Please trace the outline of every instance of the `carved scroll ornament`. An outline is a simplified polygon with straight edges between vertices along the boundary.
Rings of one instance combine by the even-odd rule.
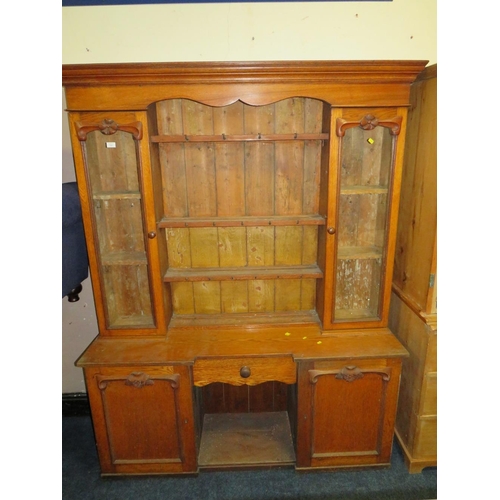
[[[93,131],[98,130],[105,135],[114,135],[118,130],[133,134],[134,139],[138,140],[142,139],[143,131],[142,123],[139,121],[127,124],[119,124],[111,119],[105,119],[98,123],[88,123],[78,122],[76,123],[77,135],[80,141],[86,141],[88,133]]]
[[[359,121],[348,121],[341,118],[337,118],[336,127],[336,133],[338,137],[343,137],[347,129],[360,126],[363,130],[373,130],[375,127],[380,126],[389,128],[390,134],[393,135],[399,135],[401,128],[402,118],[401,116],[397,116],[389,120],[380,120],[371,114],[367,114]]]
[[[98,386],[100,390],[105,390],[107,387],[109,382],[116,381],[124,381],[125,385],[134,387],[139,389],[147,386],[154,385],[154,380],[162,380],[170,382],[172,388],[177,389],[179,385],[180,374],[174,374],[155,377],[154,379],[145,373],[143,372],[132,372],[127,377],[111,376],[106,376],[98,375],[97,380]]]
[[[318,377],[325,375],[334,375],[336,379],[352,382],[363,378],[365,374],[372,373],[381,374],[384,381],[390,381],[391,367],[383,368],[369,368],[364,370],[354,365],[347,365],[342,368],[335,370],[309,370],[309,376],[311,384],[316,384],[318,380]]]

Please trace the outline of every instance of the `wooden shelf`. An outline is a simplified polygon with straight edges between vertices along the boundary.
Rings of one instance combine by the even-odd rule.
[[[233,467],[255,465],[267,466],[292,465],[295,461],[295,455],[290,425],[287,412],[265,412],[259,413],[205,414],[198,461],[200,468],[219,467],[229,466]]]
[[[305,266],[246,267],[224,268],[172,268],[168,269],[164,277],[164,282],[175,282],[216,281],[247,280],[295,279],[322,278],[323,274],[317,265],[309,265]]]
[[[378,259],[382,258],[382,248],[373,246],[368,247],[339,247],[337,256],[339,260],[361,259]]]
[[[134,315],[129,316],[125,316],[117,318],[114,318],[112,322],[113,326],[110,328],[134,328],[155,327],[154,322],[152,316]]]
[[[181,143],[220,142],[264,142],[314,140],[329,140],[329,134],[325,133],[295,133],[291,134],[242,134],[194,135],[157,135],[151,137],[151,142],[156,143]]]
[[[265,325],[278,325],[282,326],[296,324],[312,324],[317,325],[320,323],[318,315],[314,309],[307,311],[260,312],[255,313],[207,314],[181,314],[173,315],[168,328],[216,327],[216,328],[246,325],[254,326]]]
[[[102,255],[101,260],[102,265],[114,266],[123,265],[147,265],[147,258],[145,252],[119,252],[115,253],[106,253]]]
[[[374,315],[374,311],[369,309],[340,309],[335,311],[335,321],[353,321],[361,319],[365,320],[371,320],[376,321],[380,319],[378,316]]]
[[[111,192],[103,192],[93,193],[93,200],[106,200],[137,199],[141,199],[141,193],[138,191],[115,191]]]
[[[388,186],[381,186],[371,185],[367,186],[363,185],[354,185],[352,186],[345,186],[341,188],[341,195],[349,195],[380,194],[388,194]]]
[[[158,228],[175,228],[216,227],[247,227],[270,226],[315,225],[325,225],[326,221],[323,216],[315,214],[315,215],[276,216],[253,216],[231,217],[164,217],[158,224]]]

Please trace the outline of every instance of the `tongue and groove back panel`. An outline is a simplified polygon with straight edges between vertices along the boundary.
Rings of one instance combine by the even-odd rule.
[[[317,247],[319,216],[319,185],[323,139],[313,137],[322,137],[323,101],[305,98],[292,98],[256,108],[238,101],[228,106],[212,107],[185,99],[168,100],[157,103],[158,132],[164,141],[159,144],[163,189],[164,214],[170,273],[174,315],[238,313],[266,313],[292,311],[311,311],[315,309],[316,278],[299,278],[307,271],[317,273]],[[256,267],[255,280],[234,272],[236,268],[246,268],[250,274]],[[268,142],[262,137],[287,138],[296,134],[298,139]],[[272,269],[289,279],[275,279],[263,269]],[[204,271],[219,269],[213,281],[205,278]],[[185,281],[182,272],[175,275],[175,270],[185,270],[191,281]],[[306,140],[301,140],[299,134],[310,134]],[[192,270],[199,271],[195,280]]]

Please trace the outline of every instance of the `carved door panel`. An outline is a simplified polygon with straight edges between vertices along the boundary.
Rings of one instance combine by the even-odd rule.
[[[301,362],[299,368],[297,450],[297,468],[376,465],[389,464],[392,448],[393,432],[401,365],[400,360],[374,360],[332,361]]]
[[[197,468],[196,458],[195,429],[192,401],[192,387],[189,368],[185,366],[167,367],[126,367],[85,369],[86,379],[91,406],[102,474],[140,473],[160,473],[173,472],[177,473],[196,472]]]

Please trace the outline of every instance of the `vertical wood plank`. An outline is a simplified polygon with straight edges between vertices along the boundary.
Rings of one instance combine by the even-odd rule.
[[[218,238],[219,262],[221,267],[241,267],[247,265],[247,249],[246,228],[242,227],[229,227],[225,228],[218,228]]]
[[[199,143],[193,144],[185,143],[186,171],[189,215],[193,217],[200,216],[217,216],[215,168],[215,156],[213,143]],[[184,133],[188,135],[208,135],[213,134],[213,121],[212,108],[189,100],[183,100],[183,114]]]
[[[342,138],[341,155],[341,182],[342,186],[356,186],[361,184],[362,160],[362,148],[360,149],[358,145],[361,143],[363,130],[356,128],[351,128],[347,130]]]
[[[275,146],[276,150],[275,167],[276,171],[275,186],[275,214],[280,215],[286,215],[299,214],[303,212],[304,168],[304,141],[293,142],[277,142]],[[277,226],[275,230],[275,265],[300,265],[302,261],[302,242],[303,234],[302,227],[288,226]],[[292,98],[276,103],[276,133],[304,133],[305,121],[304,99],[299,98]],[[301,280],[293,279],[285,280],[276,280],[275,287],[275,305],[276,311],[301,310]]]
[[[221,295],[220,282],[202,281],[204,282],[194,282],[193,285],[195,313],[198,314],[216,314],[221,313]]]
[[[303,214],[314,214],[319,213],[320,179],[321,169],[322,147],[323,141],[305,141],[304,146],[304,167],[303,210]],[[323,126],[323,102],[316,100],[307,98],[304,103],[305,113],[305,133],[321,133]]]
[[[275,309],[277,312],[282,311],[296,311],[301,309],[301,279],[284,279],[275,281]]]
[[[167,242],[169,266],[173,267],[182,268],[187,268],[191,267],[191,255],[190,236],[189,229],[185,228],[170,228],[165,231]],[[193,287],[192,283],[171,283],[170,285],[172,292],[172,303],[175,313],[180,314],[190,314],[194,313],[194,308]]]
[[[88,133],[85,145],[86,149],[88,167],[94,193],[98,192],[119,191],[139,191],[138,176],[138,169],[136,144],[131,134],[121,131],[115,133],[112,140],[107,136],[98,131]],[[106,142],[116,142],[116,148],[106,148]]]
[[[246,215],[274,215],[274,166],[275,147],[273,143],[245,143],[245,161]],[[246,106],[244,110],[244,134],[274,134],[274,104],[256,107]]]
[[[230,413],[247,413],[249,410],[249,386],[244,385],[242,386],[235,386],[228,384],[224,384],[224,398],[226,407],[226,411]]]
[[[274,381],[258,384],[258,385],[249,387],[249,412],[269,412],[274,411]]]
[[[224,313],[239,313],[248,312],[248,285],[246,281],[222,281],[220,285],[221,287],[221,311]]]
[[[172,292],[172,303],[173,309],[176,314],[194,314],[195,312],[193,290],[193,283],[186,282],[176,282],[170,284]]]
[[[302,251],[303,233],[302,226],[277,226],[275,232],[275,265],[300,265],[302,261]]]
[[[301,262],[303,265],[314,264],[317,262],[318,240],[318,230],[317,226],[302,226],[303,235],[302,240],[303,241]]]
[[[274,227],[247,227],[247,246],[248,266],[270,266],[274,265]]]
[[[217,200],[217,212],[219,216],[234,216],[245,215],[245,200],[244,143],[226,143],[215,143],[216,182]],[[244,134],[243,104],[240,100],[231,105],[213,109],[214,124],[213,122],[213,134]]]
[[[201,388],[202,392],[203,409],[203,413],[225,413],[226,411],[224,399],[224,384],[220,383],[212,383]]]
[[[166,236],[168,252],[168,261],[170,267],[183,268],[188,268],[192,266],[191,258],[190,230],[186,228],[167,228],[165,232]]]
[[[275,167],[276,171],[275,186],[275,214],[280,215],[301,214],[303,210],[304,158],[304,141],[292,141],[290,142],[276,142],[275,146],[276,150]],[[276,103],[276,133],[302,133],[304,129],[305,118],[304,105],[304,100],[299,98],[292,98]]]
[[[358,241],[358,227],[360,212],[360,208],[359,204],[360,200],[359,196],[346,194],[339,197],[339,207],[338,211],[339,215],[339,220],[337,230],[337,235],[338,247],[345,247],[356,246]]]
[[[191,264],[193,268],[206,267],[219,267],[218,235],[217,228],[194,228],[189,230],[190,235],[191,257]]]
[[[248,290],[249,312],[273,312],[275,309],[274,303],[275,289],[275,280],[252,280],[248,282]]]
[[[188,208],[185,160],[185,149],[183,144],[169,143],[163,143],[159,145],[159,155],[163,185],[163,198],[164,214],[167,216],[187,216],[189,212]],[[156,105],[158,125],[158,134],[183,135],[182,99],[172,99],[159,102]]]
[[[315,310],[316,294],[316,279],[301,279],[301,298],[300,309],[305,310]]]
[[[247,228],[247,244],[248,266],[273,266],[275,261],[274,256],[274,227],[251,227]],[[251,280],[248,285],[248,290],[249,312],[270,312],[274,311],[274,280]]]

